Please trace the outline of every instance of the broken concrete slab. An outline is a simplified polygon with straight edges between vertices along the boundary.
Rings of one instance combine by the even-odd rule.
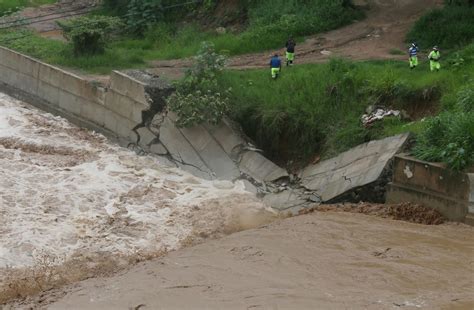
[[[150,152],[154,153],[152,154],[163,155],[168,155],[168,150],[160,143],[155,143],[157,144],[152,144],[150,147]]]
[[[242,156],[239,166],[240,170],[244,173],[250,176],[257,181],[261,183],[266,182],[272,182],[284,177],[289,177],[287,171],[281,168],[266,158],[261,154],[257,152],[253,151],[246,151]]]
[[[125,72],[115,72],[112,86],[119,92],[132,96],[140,96],[140,101],[147,100],[146,110],[132,110],[135,123],[133,131],[137,138],[133,143],[139,147],[141,151],[150,152],[157,155],[165,156],[177,166],[202,178],[228,180],[248,179],[251,184],[265,188],[265,182],[271,182],[283,177],[288,177],[287,171],[279,167],[250,147],[247,139],[238,125],[227,119],[222,120],[218,125],[212,126],[207,124],[199,125],[188,128],[179,128],[175,125],[176,115],[168,110],[166,99],[174,90],[172,86],[155,75],[137,70],[129,70]],[[131,82],[134,87],[128,87]]]
[[[289,189],[291,190],[286,190],[278,193],[274,193],[266,195],[263,200],[269,206],[280,211],[284,211],[296,207],[301,207],[310,203],[305,197],[304,199],[301,191],[297,190]]]
[[[212,179],[212,172],[201,159],[199,155],[189,143],[180,131],[170,119],[166,118],[160,129],[160,140],[171,156],[181,168],[199,177],[207,179]]]
[[[146,127],[141,127],[136,131],[139,136],[139,145],[144,148],[149,148],[149,147],[157,138],[155,134]]]
[[[211,134],[207,130],[204,126],[193,126],[195,127],[179,129],[180,131],[200,156],[200,157],[209,169],[214,173],[217,178],[227,180],[234,180],[240,177],[240,172],[236,164],[215,140]]]
[[[242,181],[244,185],[245,190],[254,194],[257,194],[258,192],[258,188],[249,181],[244,179]]]
[[[375,182],[381,177],[388,164],[395,154],[401,151],[403,147],[409,138],[409,134],[403,134],[379,140],[373,141],[356,147],[333,158],[314,165],[308,166],[300,173],[301,183],[306,189],[313,191],[325,202],[333,201],[344,194],[349,191]]]
[[[232,128],[230,121],[224,120],[218,124],[214,126],[208,125],[205,126],[209,132],[220,145],[224,150],[230,157],[234,157],[236,152],[239,147],[247,144],[247,142],[242,138],[240,133],[236,130]]]

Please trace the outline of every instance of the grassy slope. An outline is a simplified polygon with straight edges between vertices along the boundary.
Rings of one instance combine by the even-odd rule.
[[[422,62],[417,70],[411,71],[405,62],[375,62],[353,63],[333,59],[329,64],[302,65],[282,71],[281,79],[275,81],[271,80],[268,70],[236,71],[226,72],[220,82],[223,87],[232,87],[233,91],[232,103],[235,117],[243,126],[245,131],[274,158],[287,159],[305,159],[316,154],[329,157],[356,145],[373,139],[408,131],[419,132],[424,124],[419,120],[424,115],[450,109],[457,90],[467,83],[474,70],[474,61],[459,68],[445,60],[442,72],[430,73],[427,62]],[[372,104],[382,104],[405,110],[415,118],[414,122],[408,120],[388,119],[369,129],[364,128],[359,121],[367,106]],[[469,56],[474,58],[474,51],[468,51]]]
[[[220,35],[209,31],[203,31],[198,25],[191,25],[161,24],[155,25],[140,38],[123,34],[110,44],[104,55],[75,57],[69,44],[32,36],[17,40],[9,39],[23,35],[17,32],[0,33],[0,44],[6,45],[19,51],[24,52],[50,63],[81,69],[94,73],[107,73],[114,69],[141,67],[145,65],[148,60],[182,58],[194,55],[198,50],[202,41],[206,40],[215,44],[217,50],[230,55],[240,54],[268,49],[282,46],[290,33],[301,39],[307,35],[339,27],[361,17],[361,13],[349,7],[341,7],[342,0],[317,0],[302,4],[295,0],[267,0],[254,3],[249,9],[249,25],[244,32],[236,34],[228,33]]]
[[[435,45],[439,45],[441,49],[450,49],[468,44],[474,40],[474,6],[447,6],[441,9],[435,9],[428,13],[418,20],[407,36],[407,40],[411,42],[416,41],[422,48],[427,49]]]

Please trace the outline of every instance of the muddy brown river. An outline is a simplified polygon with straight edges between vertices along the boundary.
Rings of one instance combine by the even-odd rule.
[[[50,309],[138,309],[170,309],[419,309],[474,309],[474,272],[473,268],[474,250],[474,231],[472,227],[456,224],[445,224],[434,226],[415,224],[358,214],[329,212],[315,213],[278,221],[258,229],[249,230],[193,247],[179,250],[155,261],[143,263],[122,274],[109,278],[91,279],[61,291],[45,296],[43,302],[52,301]]]

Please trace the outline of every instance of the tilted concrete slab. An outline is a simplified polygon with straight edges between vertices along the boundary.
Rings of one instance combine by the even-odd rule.
[[[208,125],[205,126],[209,132],[220,145],[223,149],[229,156],[233,157],[239,147],[247,145],[247,142],[239,135],[242,134],[232,128],[230,123],[228,120],[224,120],[218,124],[214,126]]]
[[[183,136],[181,132],[170,119],[166,118],[160,129],[160,141],[165,146],[169,153],[179,166],[185,170],[199,177],[207,179],[212,179],[212,173],[211,171],[202,160],[199,155],[189,143],[185,137]]]
[[[387,165],[394,155],[398,153],[408,140],[409,134],[403,134],[360,145],[336,157],[308,167],[303,170],[300,175],[302,185],[307,189],[313,191],[320,196],[323,202],[329,201],[339,196],[352,189],[357,188],[375,182],[382,174]]]
[[[242,156],[239,166],[240,170],[244,173],[250,176],[260,183],[266,182],[270,182],[275,181],[281,178],[289,176],[286,170],[281,168],[266,158],[261,154],[257,152],[253,151],[246,151]]]
[[[308,204],[308,200],[303,198],[299,191],[290,190],[286,190],[281,192],[269,194],[264,197],[264,202],[271,207],[280,211],[284,211],[293,208],[306,205]]]
[[[210,170],[212,170],[217,178],[227,180],[234,180],[240,177],[240,172],[236,164],[215,140],[214,138],[207,130],[204,126],[193,126],[195,127],[181,129],[182,133],[189,142],[198,153],[203,161]]]

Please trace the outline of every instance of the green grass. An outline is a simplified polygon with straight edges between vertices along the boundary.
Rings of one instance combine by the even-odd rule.
[[[407,40],[410,42],[416,41],[422,49],[428,49],[435,45],[439,45],[441,49],[447,50],[448,49],[459,48],[474,41],[474,6],[463,5],[465,6],[446,6],[441,9],[435,9],[418,20],[407,36]]]
[[[422,133],[425,124],[420,120],[428,111],[436,113],[440,110],[449,110],[449,98],[464,86],[474,69],[473,63],[465,63],[462,68],[449,63],[447,58],[442,71],[435,73],[430,72],[427,62],[422,62],[416,70],[410,70],[406,62],[386,61],[376,61],[355,63],[339,60],[333,60],[327,64],[303,65],[283,70],[280,78],[275,81],[271,80],[269,70],[233,71],[226,72],[219,81],[222,87],[232,87],[232,100],[233,116],[243,127],[245,132],[274,159],[306,159],[317,154],[327,158],[367,141],[404,132]],[[370,104],[378,104],[408,111],[415,119],[411,120],[387,119],[370,128],[364,128],[359,119]]]
[[[20,8],[25,7],[32,7],[41,5],[45,4],[54,3],[58,0],[0,0],[0,16],[5,14],[6,13],[16,11]]]

